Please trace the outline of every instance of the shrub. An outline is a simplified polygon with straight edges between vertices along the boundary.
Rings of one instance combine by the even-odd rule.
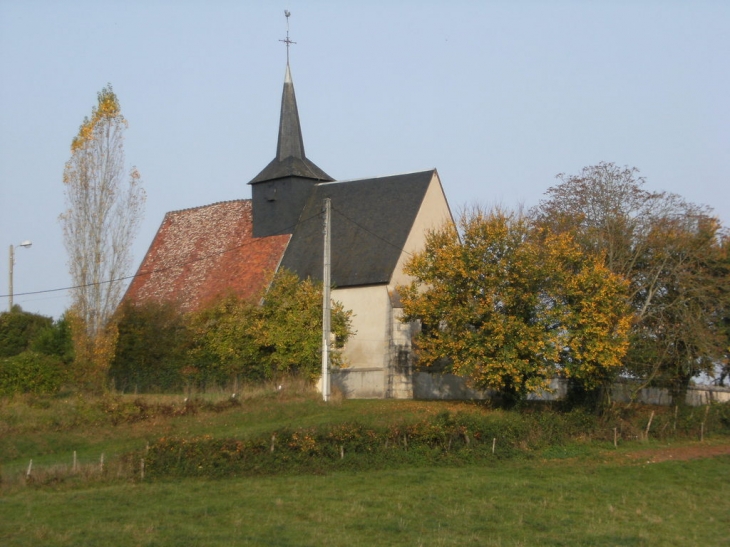
[[[57,392],[68,377],[68,372],[62,361],[57,357],[40,354],[35,352],[28,351],[12,357],[0,358],[0,395],[9,395],[22,393],[45,394]]]
[[[43,330],[52,326],[53,322],[52,318],[23,311],[19,306],[14,306],[11,312],[0,312],[0,357],[11,357],[19,354],[29,349],[34,338]]]
[[[322,294],[321,283],[316,283],[309,279],[301,281],[295,274],[282,270],[275,275],[272,285],[263,296],[263,303],[258,305],[231,295],[224,296],[192,316],[191,327],[194,338],[194,347],[191,353],[195,364],[192,374],[199,382],[212,380],[218,383],[225,383],[237,377],[249,380],[276,379],[286,375],[297,375],[311,381],[319,377],[321,368]],[[339,350],[343,347],[350,333],[350,313],[344,310],[341,304],[335,303],[332,312],[332,330],[336,337],[337,349],[331,354],[334,367],[339,364]]]
[[[152,301],[139,304],[125,301],[117,312],[117,323],[118,337],[114,356],[109,371],[109,375],[115,387],[122,391],[132,390],[149,391],[168,391],[178,388],[184,384],[183,368],[188,364],[189,331],[184,317],[175,305],[167,302],[161,303]]]
[[[283,428],[246,438],[215,438],[208,436],[190,438],[166,437],[150,444],[148,450],[126,455],[129,462],[145,458],[146,477],[213,477],[291,473],[323,473],[343,469],[367,469],[425,465],[485,463],[514,458],[579,456],[585,453],[590,441],[598,441],[605,448],[613,444],[615,427],[620,442],[641,440],[649,417],[653,415],[652,438],[697,438],[702,424],[705,432],[727,435],[730,431],[730,404],[680,410],[676,415],[672,409],[622,407],[600,417],[581,409],[565,412],[557,412],[548,407],[531,407],[516,411],[440,413],[417,421],[375,426],[354,422],[295,428]]]
[[[73,362],[74,356],[73,341],[69,321],[65,314],[60,319],[45,327],[39,330],[36,336],[32,339],[29,349],[35,352],[58,357],[64,363],[68,365]]]
[[[286,428],[245,439],[216,439],[208,436],[192,438],[165,437],[151,444],[145,454],[135,454],[128,457],[144,458],[149,476],[219,476],[307,472],[319,473],[341,468],[388,467],[404,464],[410,465],[469,462],[481,458],[502,459],[536,451],[580,437],[597,426],[596,419],[586,413],[577,419],[550,411],[532,413],[498,412],[486,414],[445,412],[416,422],[374,427],[353,422],[293,429]]]
[[[192,365],[185,370],[186,376],[198,385],[204,385],[211,382],[221,384],[226,383],[236,377],[253,381],[263,379],[265,375],[259,348],[253,328],[256,306],[252,303],[231,294],[219,298],[203,309],[191,315],[190,328],[192,343],[190,353]]]

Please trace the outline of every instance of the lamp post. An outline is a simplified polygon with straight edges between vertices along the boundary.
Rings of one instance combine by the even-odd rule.
[[[26,240],[17,245],[10,245],[9,250],[9,312],[12,312],[13,306],[13,272],[15,260],[14,255],[14,251],[16,247],[21,247],[28,248],[32,246],[32,241]]]

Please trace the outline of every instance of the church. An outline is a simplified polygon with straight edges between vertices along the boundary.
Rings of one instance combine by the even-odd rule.
[[[343,351],[344,368],[333,372],[332,381],[348,398],[413,398],[412,347],[413,325],[400,322],[402,311],[396,287],[409,281],[402,268],[411,255],[423,249],[427,232],[454,221],[436,169],[401,174],[351,180],[335,180],[306,157],[291,72],[287,61],[282,97],[276,157],[249,182],[253,198],[228,201],[167,213],[124,298],[135,301],[176,301],[184,311],[197,310],[219,295],[230,291],[244,298],[253,298],[266,288],[277,268],[287,268],[303,278],[322,279],[323,247],[323,202],[329,197],[331,205],[331,266],[332,298],[351,311],[353,333]]]

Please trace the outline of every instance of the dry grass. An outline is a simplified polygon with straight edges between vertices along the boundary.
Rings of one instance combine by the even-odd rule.
[[[18,396],[0,399],[0,478],[5,491],[31,486],[101,484],[130,479],[140,462],[124,463],[122,456],[132,451],[138,451],[163,436],[190,437],[205,435],[221,438],[258,436],[282,428],[314,428],[332,423],[357,422],[366,425],[384,426],[417,421],[447,411],[453,413],[493,413],[501,415],[506,427],[520,426],[520,414],[492,410],[480,404],[454,401],[374,400],[346,400],[335,390],[330,403],[324,404],[313,386],[295,377],[276,383],[233,386],[177,394],[127,395],[110,394],[90,398],[77,393],[69,393],[56,397]],[[656,409],[649,442],[638,443],[639,433],[646,428],[652,409],[642,407],[628,412],[617,410],[616,423],[569,446],[559,445],[542,450],[541,458],[587,457],[608,445],[612,446],[612,426],[619,425],[619,445],[621,450],[646,449],[659,440],[668,442],[674,427],[674,409]],[[680,414],[680,425],[689,424],[694,428],[704,419],[710,424],[705,430],[708,436],[716,432],[719,422],[716,407],[708,413],[703,409],[688,409],[685,417]],[[102,453],[106,456],[104,472],[99,464]],[[27,476],[29,459],[33,459],[32,474]],[[73,453],[77,452],[77,469],[72,467]],[[692,429],[684,438],[697,437]]]

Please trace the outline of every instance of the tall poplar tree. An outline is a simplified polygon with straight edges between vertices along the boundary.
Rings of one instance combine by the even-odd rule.
[[[93,109],[90,117],[85,118],[71,144],[71,156],[65,166],[63,178],[67,208],[61,217],[72,283],[72,310],[76,356],[83,364],[92,365],[97,374],[104,372],[112,355],[114,339],[113,327],[110,323],[113,313],[121,298],[124,283],[121,279],[129,272],[132,260],[131,245],[143,214],[145,195],[137,168],[126,171],[123,143],[127,122],[121,113],[118,98],[108,84],[97,94],[97,104]]]

